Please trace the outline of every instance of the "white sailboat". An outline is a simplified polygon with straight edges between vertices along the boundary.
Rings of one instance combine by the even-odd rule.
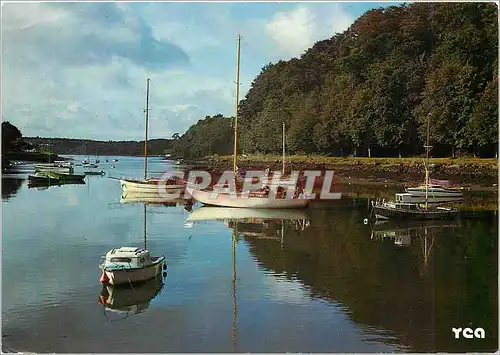
[[[415,203],[432,203],[453,202],[462,199],[464,196],[460,188],[448,188],[444,186],[450,185],[450,182],[446,180],[431,179],[428,171],[429,161],[429,150],[432,146],[429,146],[430,129],[429,118],[428,116],[427,133],[427,144],[425,147],[427,151],[427,161],[425,167],[425,175],[424,184],[420,186],[406,188],[406,192],[411,195],[411,201]]]
[[[226,207],[245,208],[303,208],[308,204],[309,200],[302,195],[285,198],[280,198],[270,194],[264,190],[252,192],[238,191],[228,191],[217,186],[215,191],[209,191],[197,189],[195,185],[188,184],[185,189],[194,199],[205,204],[210,205]],[[236,81],[236,95],[235,110],[234,133],[233,161],[234,185],[241,184],[242,180],[238,181],[237,154],[237,139],[239,92],[240,48],[241,36],[237,35],[237,58]],[[271,185],[268,185],[269,189],[275,189],[277,184],[285,188],[285,184],[279,184],[276,182]]]
[[[147,82],[146,107],[145,112],[145,132],[144,155],[144,179],[129,179],[124,178],[120,179],[120,182],[123,192],[152,193],[157,193],[161,189],[182,189],[186,186],[182,181],[178,181],[169,184],[168,181],[156,178],[147,178],[147,154],[148,132],[149,110],[149,94],[150,80],[148,77]]]

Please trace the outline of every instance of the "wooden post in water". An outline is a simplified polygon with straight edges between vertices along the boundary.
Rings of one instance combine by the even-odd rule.
[[[147,92],[146,99],[145,120],[145,132],[144,153],[144,180],[148,179],[147,178],[147,150],[148,134],[148,130],[149,110],[149,92],[150,80],[148,77],[147,82]]]

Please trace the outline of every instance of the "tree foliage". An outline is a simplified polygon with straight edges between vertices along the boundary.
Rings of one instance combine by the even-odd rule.
[[[255,79],[240,106],[242,150],[254,153],[278,153],[281,148],[281,121],[286,122],[288,147],[291,153],[353,154],[367,155],[369,150],[376,155],[418,154],[422,152],[427,133],[427,120],[430,119],[433,156],[482,151],[484,155],[493,155],[498,141],[497,129],[498,125],[497,73],[498,39],[497,6],[489,3],[415,3],[369,11],[355,21],[348,30],[329,39],[318,42],[299,58],[267,64]]]
[[[222,155],[232,153],[233,143],[233,132],[232,119],[224,117],[220,114],[210,117],[209,115],[204,119],[199,121],[194,125],[189,128],[187,132],[174,141],[173,152],[176,156],[188,158],[196,158],[214,154]]]
[[[5,120],[2,124],[2,151],[5,152],[16,150],[21,142],[22,135],[18,128],[9,122]]]

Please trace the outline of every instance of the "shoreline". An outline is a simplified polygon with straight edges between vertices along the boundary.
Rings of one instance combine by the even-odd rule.
[[[383,184],[388,183],[413,185],[423,183],[425,171],[423,158],[359,158],[351,157],[347,158],[316,156],[289,156],[286,163],[287,170],[334,170],[336,177],[345,182],[354,181],[364,182],[362,184]],[[436,179],[449,180],[454,184],[466,186],[476,189],[480,187],[498,191],[498,159],[466,158],[430,158],[430,175]],[[239,169],[246,170],[263,170],[267,168],[277,171],[282,169],[282,159],[277,156],[244,156],[238,162]],[[191,160],[186,163],[205,167],[214,171],[232,170],[232,156],[212,156],[204,159]]]

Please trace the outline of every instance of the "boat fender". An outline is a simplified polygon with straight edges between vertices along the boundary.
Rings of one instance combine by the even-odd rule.
[[[109,283],[109,279],[107,275],[106,276],[106,272],[103,271],[100,279],[100,282],[104,284],[108,284]]]
[[[163,272],[163,277],[166,277],[167,276],[167,272]]]
[[[363,222],[366,226],[368,224],[368,220],[366,217],[363,221]]]
[[[167,269],[167,265],[165,264],[163,264],[163,270],[166,270]]]

